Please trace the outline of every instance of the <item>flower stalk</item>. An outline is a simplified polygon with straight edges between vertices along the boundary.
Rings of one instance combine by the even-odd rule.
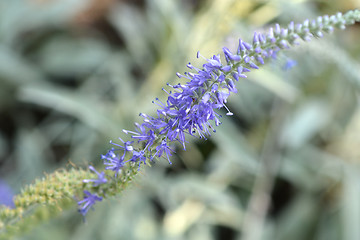
[[[231,93],[237,93],[235,82],[247,77],[247,73],[254,69],[259,69],[259,66],[265,64],[266,59],[275,58],[280,50],[289,48],[294,45],[298,45],[300,39],[307,41],[314,37],[319,38],[323,37],[323,33],[332,33],[334,28],[345,29],[346,25],[351,25],[360,20],[360,10],[353,10],[344,14],[340,13],[330,16],[323,16],[311,21],[307,20],[299,24],[290,23],[287,28],[283,28],[277,23],[274,28],[270,28],[268,34],[254,33],[252,44],[240,39],[236,53],[232,53],[227,47],[223,48],[225,62],[222,63],[220,55],[215,55],[208,59],[204,58],[206,62],[201,69],[194,67],[190,62],[186,65],[191,71],[183,74],[177,73],[177,77],[189,80],[184,84],[168,85],[173,91],[164,90],[168,96],[165,103],[157,98],[152,102],[159,107],[155,117],[143,113],[139,115],[144,119],[141,124],[135,123],[135,131],[123,130],[125,134],[129,135],[135,141],[125,141],[119,138],[122,144],[109,142],[117,147],[109,150],[107,154],[102,157],[106,169],[113,171],[112,175],[102,176],[112,178],[121,175],[122,168],[130,163],[137,164],[139,169],[141,164],[145,164],[160,158],[166,158],[171,165],[172,143],[179,142],[186,151],[185,134],[205,139],[216,131],[213,125],[217,126],[221,124],[221,115],[216,111],[224,107],[227,111],[226,115],[234,115],[226,106],[227,99]],[[86,198],[101,200],[98,195],[89,195],[89,192],[85,192]],[[79,211],[85,215],[87,211],[82,207]],[[97,201],[90,201],[90,205],[94,205]],[[99,179],[89,180],[98,183]],[[198,51],[197,58],[202,57]]]
[[[194,66],[190,63],[186,64],[190,71],[183,74],[177,73],[178,78],[187,79],[186,83],[174,85],[167,84],[173,91],[164,90],[167,94],[167,100],[164,102],[157,98],[152,102],[158,106],[155,117],[143,113],[139,114],[143,119],[142,123],[135,123],[135,130],[123,130],[124,134],[129,135],[130,141],[125,141],[119,137],[120,143],[110,142],[113,146],[102,158],[104,171],[99,172],[91,165],[88,170],[73,169],[69,171],[58,171],[26,187],[15,199],[15,209],[0,207],[0,231],[4,231],[5,226],[15,226],[21,228],[20,222],[32,208],[41,205],[49,206],[59,210],[69,206],[76,199],[80,213],[85,216],[89,210],[98,202],[105,198],[118,194],[132,181],[142,165],[149,164],[156,159],[165,158],[171,164],[170,158],[173,152],[173,144],[178,141],[186,151],[186,135],[207,139],[215,131],[215,127],[221,124],[221,116],[217,111],[224,107],[227,111],[226,115],[233,115],[226,105],[227,100],[231,93],[237,93],[235,82],[247,77],[247,73],[266,63],[267,59],[275,58],[280,50],[287,49],[294,45],[299,44],[299,40],[308,41],[312,38],[322,38],[324,33],[331,33],[336,28],[343,29],[347,26],[360,21],[360,10],[353,10],[344,14],[338,13],[331,16],[323,16],[311,21],[307,20],[299,24],[290,23],[285,29],[276,24],[267,34],[255,33],[251,44],[240,39],[235,53],[224,46],[223,50],[224,56],[215,55],[205,61],[201,69]],[[203,57],[198,53],[197,58]],[[83,194],[84,198],[80,199]]]

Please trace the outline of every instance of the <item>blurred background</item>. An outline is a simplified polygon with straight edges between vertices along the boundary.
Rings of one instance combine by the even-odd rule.
[[[344,31],[339,31],[286,52],[260,70],[252,72],[237,85],[239,93],[230,97],[228,105],[235,116],[222,118],[223,123],[209,140],[203,141],[191,137],[186,152],[179,145],[170,166],[165,159],[142,172],[135,183],[119,197],[101,202],[87,215],[86,224],[74,208],[24,234],[18,239],[87,239],[230,239],[327,239],[360,240],[360,115],[358,99],[360,88],[360,25],[356,24]],[[178,83],[175,72],[184,72],[188,60],[200,67],[203,60],[195,58],[198,50],[206,57],[220,53],[222,45],[234,50],[239,37],[251,42],[253,31],[264,31],[277,21],[285,27],[290,21],[300,22],[321,15],[343,12],[360,6],[359,0],[304,0],[282,1],[219,0],[213,1],[193,0],[0,0],[0,181],[17,194],[21,187],[48,173],[71,164],[85,167],[91,163],[101,168],[100,156],[110,147],[109,140],[121,136],[121,129],[133,129],[133,121],[140,121],[139,112],[154,114],[155,106],[150,102],[157,97],[166,98],[161,90],[167,82]],[[296,67],[286,68],[288,61],[296,61]]]

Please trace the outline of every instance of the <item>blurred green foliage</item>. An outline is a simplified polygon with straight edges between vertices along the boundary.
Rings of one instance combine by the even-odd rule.
[[[97,204],[96,211],[89,213],[85,225],[74,208],[26,233],[20,239],[240,239],[256,225],[263,239],[343,239],[360,240],[360,147],[360,114],[358,100],[360,85],[360,28],[358,24],[346,30],[309,43],[304,43],[280,56],[278,60],[251,74],[238,85],[239,93],[231,97],[228,105],[235,114],[231,117],[224,117],[216,133],[206,142],[190,138],[187,151],[178,150],[170,167],[165,159],[142,173],[135,185],[117,198]],[[7,181],[14,191],[42,176],[70,163],[85,167],[90,163],[101,166],[100,156],[109,146],[108,141],[121,135],[121,129],[131,129],[134,121],[139,121],[138,112],[153,113],[155,108],[150,102],[156,97],[165,97],[161,89],[167,82],[177,83],[176,72],[183,72],[188,61],[201,67],[201,61],[194,59],[198,50],[206,57],[219,53],[223,45],[234,48],[239,37],[250,40],[254,30],[261,31],[276,22],[284,25],[292,20],[296,22],[358,7],[358,0],[332,1],[317,0],[283,1],[218,0],[214,1],[122,0],[0,0],[0,178]],[[259,193],[263,200],[271,199],[268,215],[251,222],[251,206]],[[288,59],[297,60],[297,66],[285,72],[282,67]]]

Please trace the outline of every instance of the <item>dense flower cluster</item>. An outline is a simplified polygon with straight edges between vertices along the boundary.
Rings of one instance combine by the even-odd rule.
[[[237,51],[233,52],[227,48],[223,48],[224,58],[222,63],[220,55],[215,55],[208,59],[201,69],[197,68],[190,63],[186,64],[190,71],[183,74],[177,73],[178,78],[188,79],[185,84],[168,85],[173,91],[164,90],[168,96],[166,102],[156,99],[153,103],[159,106],[155,117],[143,113],[139,115],[144,119],[141,124],[135,123],[135,131],[123,130],[125,134],[129,135],[133,141],[124,141],[120,138],[120,144],[110,142],[115,146],[102,156],[105,169],[113,171],[115,177],[120,174],[124,166],[129,163],[134,163],[140,165],[157,158],[165,157],[171,165],[170,157],[173,151],[170,145],[174,142],[179,142],[186,150],[186,134],[206,139],[215,130],[214,126],[221,124],[220,120],[221,116],[216,110],[224,107],[227,111],[227,115],[233,115],[226,105],[229,94],[238,92],[234,83],[241,78],[247,78],[246,73],[253,69],[258,69],[258,65],[264,64],[266,59],[275,58],[279,50],[288,48],[292,45],[297,45],[299,39],[307,41],[314,37],[322,37],[324,32],[331,33],[335,27],[343,29],[346,24],[352,24],[360,19],[358,10],[348,12],[344,17],[341,13],[331,16],[320,17],[312,21],[307,20],[300,24],[290,23],[287,28],[282,28],[277,24],[266,34],[254,33],[252,44],[239,39]],[[80,211],[84,216],[90,207],[97,201],[101,201],[101,197],[88,191],[84,191],[86,198],[79,202]],[[96,172],[95,168],[89,168],[97,174],[98,179],[84,180],[84,182],[92,182],[96,186],[107,182],[105,174]],[[202,56],[198,53],[197,58]]]

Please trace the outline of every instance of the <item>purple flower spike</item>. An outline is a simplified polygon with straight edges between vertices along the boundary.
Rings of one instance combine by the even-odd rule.
[[[258,33],[255,32],[253,38],[253,45],[258,45],[259,43],[259,37]]]
[[[288,26],[288,30],[290,31],[294,31],[294,23],[295,22],[291,21]]]
[[[237,93],[237,90],[235,85],[233,81],[232,80],[228,80],[228,88],[230,92]]]
[[[251,62],[249,64],[250,67],[255,69],[259,69],[259,67],[255,64]]]
[[[171,165],[170,157],[172,152],[171,143],[180,142],[186,151],[186,143],[185,134],[205,139],[215,131],[213,125],[221,124],[217,110],[224,107],[227,111],[226,115],[233,115],[226,105],[229,94],[238,92],[234,82],[247,77],[244,73],[260,68],[255,64],[264,64],[267,58],[276,58],[280,50],[296,44],[298,39],[309,40],[314,36],[322,38],[323,32],[331,32],[334,27],[341,28],[360,20],[360,10],[351,11],[343,16],[341,14],[319,18],[313,21],[306,20],[303,24],[290,23],[287,28],[281,28],[279,24],[275,25],[274,29],[271,28],[268,34],[255,33],[251,44],[240,39],[236,54],[232,53],[227,47],[222,48],[226,62],[222,64],[220,55],[214,55],[206,60],[198,51],[197,58],[201,57],[205,60],[202,68],[198,68],[189,63],[187,65],[191,72],[179,73],[175,74],[184,82],[173,85],[167,84],[173,91],[163,90],[167,95],[167,99],[162,101],[158,99],[152,102],[159,107],[153,116],[141,113],[142,123],[135,123],[135,131],[124,130],[122,131],[135,141],[124,141],[120,138],[121,144],[111,143],[114,147],[102,156],[106,170],[114,171],[115,179],[112,175],[108,180],[115,180],[118,174],[123,174],[122,169],[126,166],[132,167],[138,165],[138,169],[148,160],[152,161],[156,158],[167,158]],[[85,200],[79,201],[80,211],[83,215],[98,201],[103,198],[84,190]],[[84,182],[92,182],[96,186],[107,182],[104,172],[98,173],[92,166],[88,167],[98,175],[97,179],[84,180]],[[293,61],[286,64],[286,69],[292,67],[295,63]],[[106,194],[105,188],[98,188],[101,192],[101,196]]]
[[[242,40],[240,38],[239,41],[238,49],[237,53],[240,54],[244,53],[246,50],[246,49],[244,45]]]
[[[237,81],[239,80],[239,74],[235,72],[233,73],[232,74],[233,78]]]
[[[133,157],[129,160],[127,161],[135,162],[139,162],[138,169],[139,171],[140,169],[141,163],[146,164],[146,159],[145,152],[143,151],[133,151]]]
[[[231,66],[228,65],[221,68],[221,70],[225,72],[229,72],[231,70]]]
[[[222,65],[220,61],[220,58],[218,56],[214,55],[213,57],[207,60],[208,62],[208,64],[204,64],[204,67],[210,69],[208,70],[213,69],[218,69],[223,66]]]
[[[156,152],[152,158],[155,156],[160,157],[162,156],[165,151],[166,156],[170,165],[171,164],[173,163],[171,162],[169,157],[173,155],[171,154],[172,150],[168,145],[167,141],[165,140],[164,139],[160,145],[156,147]]]
[[[289,48],[289,47],[286,41],[285,40],[281,40],[278,44],[279,47],[283,49],[285,49]]]
[[[238,55],[233,55],[228,48],[224,47],[223,50],[223,51],[225,55],[225,59],[226,57],[227,61],[240,61],[241,59],[242,58]]]
[[[259,53],[258,54],[262,52],[262,50],[259,46],[254,49],[255,53]]]
[[[274,36],[277,37],[281,34],[281,29],[279,24],[275,24]]]
[[[99,195],[93,194],[92,195],[89,191],[83,190],[84,194],[86,195],[84,199],[80,201],[78,201],[79,211],[83,216],[85,216],[90,208],[93,208],[93,205],[98,201],[102,201],[102,197],[97,196]]]
[[[258,56],[257,58],[256,56],[256,59],[259,63],[263,65],[264,63],[264,61],[262,57]]]
[[[89,169],[97,174],[98,178],[96,179],[84,179],[83,182],[86,183],[91,182],[95,183],[92,185],[95,187],[101,184],[107,183],[107,180],[105,176],[105,173],[103,172],[100,173],[96,171],[96,170],[93,166],[89,166]]]
[[[250,72],[250,69],[243,67],[242,72]]]
[[[323,37],[323,33],[320,31],[319,31],[315,33],[316,37],[321,38]]]
[[[273,28],[269,28],[269,32],[267,36],[268,39],[270,40],[275,39],[276,42],[276,39],[274,37],[274,32]]]
[[[244,41],[242,42],[245,47],[248,51],[252,50],[252,46],[248,43]]]
[[[265,44],[266,43],[266,39],[265,35],[260,33],[261,34],[258,34],[259,39],[262,44]]]
[[[104,160],[105,169],[114,171],[115,173],[115,178],[117,175],[125,165],[124,159],[125,157],[125,151],[124,154],[120,157],[119,155],[115,154],[113,149],[110,149],[106,155],[102,155],[102,159]]]
[[[306,19],[303,24],[304,27],[307,28],[309,27],[309,21],[310,20]]]
[[[112,144],[121,148],[125,150],[126,151],[133,151],[133,146],[132,148],[133,141],[125,141],[127,142],[123,141],[120,137],[118,138],[124,145],[124,146],[117,144],[111,141],[110,140],[110,144]]]
[[[288,35],[288,29],[281,29],[281,36],[282,38],[286,38]]]

